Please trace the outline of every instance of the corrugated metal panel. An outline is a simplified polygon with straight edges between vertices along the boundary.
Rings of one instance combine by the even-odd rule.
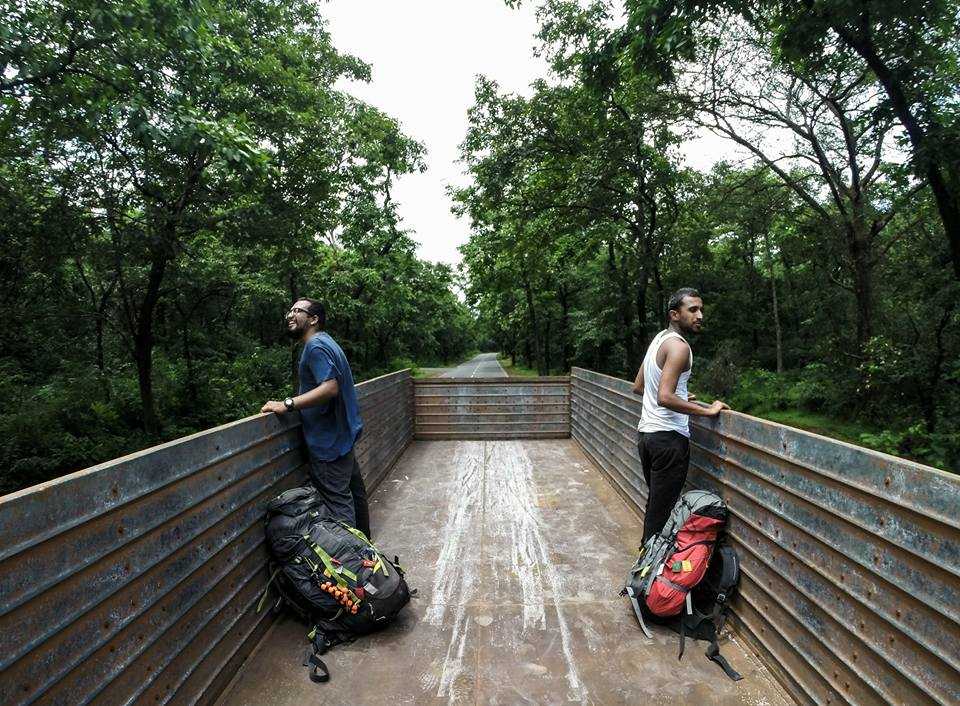
[[[715,489],[729,504],[732,514],[730,532],[742,560],[744,578],[735,613],[737,627],[801,703],[959,703],[960,695],[960,477],[914,463],[736,413],[724,413],[719,420],[691,418],[691,485]],[[641,403],[628,382],[576,368],[572,374],[571,433],[629,501],[642,511],[647,496],[635,444]]]
[[[369,491],[380,482],[402,453],[413,437],[414,428],[413,393],[413,379],[408,369],[367,381],[357,387],[364,424],[364,430],[355,450]]]
[[[530,438],[565,438],[570,436],[570,394],[569,377],[544,377],[510,379],[500,378],[478,379],[473,378],[455,379],[434,378],[415,380],[414,387],[416,439],[507,439]]]
[[[210,701],[267,628],[271,616],[252,609],[266,582],[262,524],[263,505],[280,490],[303,482],[305,475],[299,420],[294,416],[259,415],[159,446],[0,498],[0,704],[148,701],[152,703]],[[357,386],[366,430],[356,452],[369,487],[375,487],[412,437],[412,381],[407,370]]]

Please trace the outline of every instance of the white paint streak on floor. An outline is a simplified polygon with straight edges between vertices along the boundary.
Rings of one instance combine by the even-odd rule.
[[[453,462],[457,472],[448,504],[446,522],[442,534],[444,541],[437,563],[430,603],[426,611],[426,621],[441,627],[452,611],[451,633],[438,686],[438,696],[447,697],[451,703],[456,699],[455,681],[463,670],[463,656],[468,636],[467,606],[475,591],[475,560],[479,557],[482,522],[484,451],[482,442],[463,441],[456,444]]]
[[[520,586],[523,634],[533,630],[545,630],[547,605],[556,616],[562,649],[567,669],[568,699],[584,702],[587,696],[573,656],[571,633],[560,599],[564,594],[561,578],[551,559],[538,506],[532,464],[521,443],[514,441],[485,443],[464,441],[458,443],[454,452],[454,464],[457,474],[448,504],[441,551],[437,564],[430,604],[426,611],[426,620],[436,626],[449,626],[451,631],[437,691],[439,697],[456,698],[455,681],[462,672],[469,622],[466,615],[468,604],[479,597],[480,587],[475,573],[476,562],[487,560],[481,554],[482,536],[485,531],[497,545],[509,547],[509,576],[515,576]],[[495,488],[497,492],[485,493],[487,487]]]
[[[442,626],[448,606],[455,600],[469,599],[471,595],[464,595],[464,573],[467,560],[479,557],[480,519],[482,510],[483,443],[464,441],[456,444],[453,462],[457,474],[447,507],[446,521],[441,535],[444,541],[437,563],[430,604],[426,612],[426,620],[436,626]]]
[[[490,516],[509,528],[512,539],[511,567],[519,578],[523,600],[523,630],[546,627],[544,600],[551,602],[559,627],[562,649],[567,668],[566,677],[569,689],[568,700],[586,701],[586,691],[580,678],[574,657],[571,633],[560,599],[564,594],[562,580],[551,558],[549,548],[544,537],[542,521],[537,503],[537,494],[533,476],[533,466],[521,443],[516,440],[492,443],[486,472],[496,482],[497,492],[486,498]],[[496,531],[497,527],[487,527],[488,531]]]

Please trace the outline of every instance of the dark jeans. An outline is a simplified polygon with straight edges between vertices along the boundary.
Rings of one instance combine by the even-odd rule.
[[[651,536],[657,534],[664,526],[674,505],[681,495],[688,471],[689,453],[689,439],[676,431],[659,431],[639,434],[638,448],[644,476],[648,487],[648,497],[644,516],[643,543]]]
[[[371,539],[366,488],[360,472],[359,465],[352,450],[346,454],[330,462],[321,461],[311,456],[309,471],[310,478],[333,516],[352,527],[357,528]]]

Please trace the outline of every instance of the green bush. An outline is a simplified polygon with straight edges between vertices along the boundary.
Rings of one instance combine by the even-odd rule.
[[[733,395],[738,386],[738,382],[742,374],[739,364],[741,358],[738,354],[736,343],[732,341],[724,341],[719,344],[713,358],[706,363],[703,374],[698,383],[708,392],[715,397],[726,399]]]
[[[123,455],[149,442],[137,428],[139,416],[130,413],[131,405],[124,386],[101,378],[95,369],[85,369],[67,377],[63,375],[52,375],[46,384],[38,387],[21,386],[16,392],[3,390],[2,394],[10,393],[19,403],[6,408],[0,416],[0,494],[8,492],[78,470],[103,460]],[[7,382],[20,380],[15,372]],[[5,368],[11,373],[9,361]]]
[[[783,408],[787,402],[788,394],[787,381],[784,376],[768,371],[755,369],[748,369],[741,372],[737,379],[732,391],[725,399],[733,408],[753,414],[759,414],[763,412]]]
[[[885,430],[875,433],[862,433],[859,438],[859,443],[866,447],[896,456],[915,459],[929,465],[945,469],[956,469],[960,460],[960,434],[952,433],[929,433],[921,422],[902,430]]]

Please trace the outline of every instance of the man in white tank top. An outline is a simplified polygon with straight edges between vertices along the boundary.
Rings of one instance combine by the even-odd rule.
[[[680,495],[687,475],[689,458],[689,415],[716,416],[729,406],[718,400],[707,408],[693,403],[694,396],[688,393],[687,384],[692,371],[693,355],[686,338],[701,331],[703,319],[703,303],[698,292],[690,288],[683,288],[671,295],[668,306],[668,328],[656,335],[648,348],[633,387],[634,393],[643,395],[643,401],[638,444],[643,473],[648,487],[642,543],[661,530]]]

